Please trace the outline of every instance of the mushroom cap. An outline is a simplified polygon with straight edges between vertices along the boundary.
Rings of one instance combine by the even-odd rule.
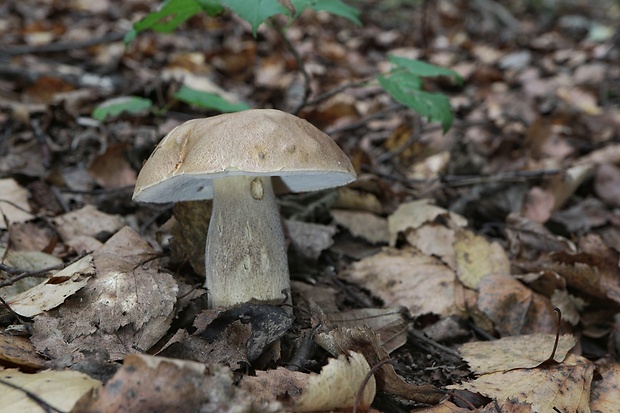
[[[163,203],[190,200],[213,199],[212,180],[235,175],[268,176],[278,176],[290,191],[297,192],[317,190],[344,185],[355,180],[356,174],[348,158],[331,138],[306,121],[293,115],[273,109],[253,109],[244,111],[188,121],[178,126],[165,136],[143,166],[137,178],[133,199],[140,202]]]

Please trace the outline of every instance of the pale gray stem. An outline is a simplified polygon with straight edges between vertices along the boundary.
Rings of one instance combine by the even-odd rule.
[[[273,191],[270,177],[231,176],[214,180],[213,210],[207,236],[205,259],[206,277],[205,286],[208,290],[210,307],[227,307],[252,301],[276,304],[284,302],[288,295],[290,303],[290,284],[287,258],[284,238],[276,199]]]

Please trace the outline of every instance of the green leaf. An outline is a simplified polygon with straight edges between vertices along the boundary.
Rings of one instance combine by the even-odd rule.
[[[403,72],[391,75],[383,75],[379,77],[379,81],[383,88],[397,101],[416,111],[422,116],[433,122],[441,122],[444,133],[451,127],[452,121],[452,114],[449,100],[445,95],[436,93],[431,93],[420,90],[421,86],[421,78],[406,72]]]
[[[182,86],[180,90],[175,94],[175,98],[186,103],[208,109],[213,109],[222,112],[235,112],[250,109],[250,106],[243,102],[233,103],[228,101],[216,94],[196,90],[186,86]]]
[[[296,12],[296,17],[300,15],[305,9],[310,8],[316,11],[325,11],[347,19],[359,26],[363,25],[359,19],[360,10],[344,3],[340,0],[291,0]]]
[[[219,0],[219,3],[229,8],[235,13],[245,20],[251,25],[254,36],[256,36],[257,29],[267,19],[277,14],[284,14],[289,15],[288,10],[276,0]]]
[[[389,61],[399,69],[405,70],[413,75],[424,77],[446,76],[451,77],[460,85],[463,81],[462,77],[456,72],[450,69],[437,66],[422,61],[391,55],[389,57]]]
[[[158,32],[169,33],[175,29],[181,24],[201,11],[201,7],[197,0],[165,0],[158,11],[148,14],[145,18],[134,24],[134,29],[138,32],[148,29],[151,29]]]
[[[108,116],[117,116],[124,112],[132,114],[137,114],[145,110],[150,110],[153,106],[151,99],[142,98],[135,96],[122,96],[124,97],[119,97],[108,100],[97,106],[92,113],[92,117],[100,121],[105,121]]]
[[[224,9],[223,7],[218,0],[197,0],[201,7],[203,11],[204,11],[210,16],[215,16],[221,13]]]

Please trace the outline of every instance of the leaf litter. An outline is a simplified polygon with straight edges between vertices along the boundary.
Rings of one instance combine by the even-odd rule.
[[[365,377],[376,380],[376,394],[369,385],[359,407],[380,411],[472,411],[465,398],[480,412],[617,411],[620,220],[617,215],[620,120],[617,57],[612,35],[618,7],[609,2],[544,10],[522,3],[437,1],[421,6],[362,4],[361,27],[327,13],[304,12],[285,32],[302,59],[297,61],[273,27],[256,27],[258,37],[229,14],[215,17],[197,16],[184,23],[182,31],[163,36],[146,30],[125,49],[118,15],[135,22],[155,7],[155,2],[123,3],[112,14],[109,2],[74,2],[64,7],[38,0],[32,9],[10,0],[0,11],[0,58],[1,85],[0,200],[0,295],[14,313],[2,306],[0,360],[4,375],[61,385],[33,388],[20,380],[18,387],[36,393],[53,407],[60,398],[63,411],[177,410],[182,400],[188,410],[219,411],[350,409]],[[206,309],[202,275],[204,230],[208,225],[208,206],[138,207],[130,202],[131,187],[141,164],[164,134],[188,118],[210,116],[211,95],[192,102],[195,91],[215,93],[234,104],[293,110],[333,136],[351,158],[361,178],[350,187],[329,193],[282,197],[282,214],[289,220],[294,322],[281,308],[246,307],[223,313]],[[402,58],[419,58],[457,71],[464,79],[463,87],[442,77],[425,80],[424,90],[447,93],[456,115],[452,129],[442,136],[439,126],[392,102],[371,79]],[[15,402],[37,409],[25,392],[2,387],[0,407]],[[283,368],[294,354],[304,367],[297,372]],[[561,337],[554,362],[548,361],[556,332]],[[96,116],[120,98],[124,109]],[[311,77],[307,84],[298,70],[300,60]],[[103,35],[102,41],[82,46],[78,42]],[[558,326],[553,307],[560,308],[564,317]],[[273,383],[289,382],[282,394]],[[85,383],[72,392],[74,378]],[[263,381],[260,391],[246,383]]]

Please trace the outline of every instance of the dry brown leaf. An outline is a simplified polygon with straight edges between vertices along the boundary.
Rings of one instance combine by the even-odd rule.
[[[204,411],[214,412],[218,411],[229,412],[231,406],[235,406],[239,412],[251,412],[251,400],[248,395],[237,390],[233,383],[232,372],[228,368],[216,365],[208,367],[201,363],[136,354],[130,354],[125,357],[123,365],[99,392],[94,392],[83,397],[76,406],[72,413],[100,413],[111,412],[124,413],[154,411],[162,413],[173,413],[181,411],[193,412]]]
[[[62,260],[52,255],[37,251],[17,251],[9,250],[7,253],[4,247],[0,247],[0,257],[4,257],[3,263],[8,266],[24,272],[35,271],[57,266],[62,265]],[[29,289],[41,283],[41,279],[37,277],[26,277],[0,289],[0,297],[6,299]],[[1,270],[0,274],[5,274]]]
[[[495,329],[503,336],[508,336],[527,333],[542,332],[550,333],[556,331],[556,316],[547,298],[535,293],[530,289],[512,277],[507,275],[492,274],[482,279],[479,286],[478,307],[494,324]]]
[[[30,213],[31,209],[28,201],[29,193],[26,189],[22,187],[13,179],[8,178],[6,179],[0,179],[0,229],[5,229],[7,228],[4,217],[6,217],[9,225],[15,222],[24,222],[33,219],[35,216]]]
[[[498,340],[483,342],[473,342],[462,345],[459,350],[463,358],[469,365],[474,373],[481,374],[511,370],[519,368],[534,368],[546,361],[552,355],[555,339],[555,334],[533,334],[505,337]],[[572,335],[561,335],[554,356],[554,360],[561,363],[569,351],[574,347],[577,341]]]
[[[370,366],[362,354],[351,351],[346,356],[342,354],[336,358],[332,358],[319,374],[309,374],[287,370],[281,367],[275,370],[263,371],[258,371],[255,377],[245,375],[240,384],[240,388],[248,391],[262,406],[274,400],[282,401],[286,410],[294,412],[302,412],[325,411],[337,409],[347,409],[353,406],[357,394],[370,370]],[[371,375],[363,390],[357,408],[363,411],[368,409],[374,398],[376,390],[375,378]]]
[[[451,389],[469,390],[496,399],[500,406],[507,400],[531,404],[534,412],[551,412],[559,410],[565,412],[589,412],[590,388],[594,369],[594,365],[586,359],[575,355],[569,355],[562,364],[532,369],[519,369],[503,372],[498,372],[484,375],[470,382],[447,387]]]
[[[613,363],[597,367],[597,373],[601,375],[601,379],[593,382],[592,391],[590,398],[590,407],[593,413],[613,412],[620,410],[620,388],[617,383],[620,383],[620,363]]]
[[[411,413],[470,413],[471,411],[469,408],[459,407],[449,401],[445,400],[440,403],[434,406],[416,409],[412,410]]]
[[[20,336],[15,336],[4,333],[0,333],[0,360],[2,361],[1,365],[15,365],[21,368],[32,369],[32,368],[39,369],[44,367],[47,360],[38,354],[28,338]]]
[[[455,227],[462,227],[468,224],[466,219],[459,215],[431,204],[429,199],[418,200],[401,204],[393,214],[388,217],[389,241],[389,246],[395,246],[399,233],[405,233],[411,229],[416,229],[420,227],[425,223],[432,222],[440,216],[447,218]]]
[[[371,291],[373,295],[382,299],[386,306],[403,306],[408,308],[413,316],[430,313],[442,315],[450,315],[456,312],[454,301],[454,285],[455,279],[454,272],[439,260],[421,253],[411,248],[401,250],[386,248],[379,253],[356,262],[343,274],[344,279],[355,282]]]
[[[565,279],[569,286],[576,288],[580,293],[584,293],[600,299],[610,299],[620,304],[620,271],[615,263],[606,256],[602,256],[586,253],[570,254],[563,252],[551,254],[551,262],[543,264],[545,269],[556,272]]]
[[[427,223],[416,229],[407,230],[406,237],[407,242],[412,246],[418,249],[425,254],[435,256],[439,258],[451,268],[456,270],[456,252],[454,247],[455,239],[455,230],[438,223]]]
[[[109,146],[105,152],[93,159],[88,169],[89,172],[95,181],[104,188],[117,188],[127,186],[131,186],[135,184],[137,175],[135,170],[131,166],[128,161],[126,155],[128,143],[118,143]]]
[[[608,164],[607,163],[599,166],[596,173],[594,186],[597,195],[609,205],[616,208],[620,207],[620,168],[612,164]]]
[[[55,358],[76,349],[105,348],[113,359],[118,359],[134,348],[146,350],[159,340],[167,330],[172,317],[176,298],[177,285],[169,274],[157,272],[158,260],[152,260],[156,252],[140,236],[127,226],[110,238],[93,256],[97,275],[89,280],[86,286],[67,300],[58,308],[35,317],[34,333],[32,340],[36,347],[47,352]]]
[[[358,191],[347,187],[338,188],[338,196],[332,208],[360,210],[377,214],[381,214],[383,210],[383,206],[380,200],[375,195],[371,193]]]
[[[386,244],[388,241],[388,225],[386,219],[369,212],[361,211],[331,210],[331,213],[334,218],[336,223],[346,228],[353,236],[361,238],[372,244]]]
[[[287,234],[296,250],[304,256],[313,259],[318,259],[322,251],[330,247],[333,243],[333,237],[337,229],[333,226],[324,225],[313,223],[303,222],[295,220],[286,220],[285,223],[287,230]]]
[[[454,245],[456,252],[456,262],[458,279],[466,286],[473,289],[477,289],[480,282],[484,277],[490,274],[499,274],[506,275],[510,274],[510,263],[506,253],[500,245],[494,242],[490,242],[485,238],[467,230],[461,230],[456,233],[456,239]]]
[[[83,208],[67,213],[52,220],[63,241],[68,242],[77,236],[88,236],[94,238],[102,234],[114,234],[124,226],[123,218],[117,215],[112,215],[104,213],[98,210],[92,205],[86,205]]]
[[[45,281],[28,290],[11,297],[6,300],[13,311],[20,315],[27,317],[32,317],[46,311],[56,307],[64,302],[66,298],[70,296],[85,286],[90,276],[95,274],[92,255],[88,255],[58,272]]]
[[[34,374],[26,374],[14,369],[0,371],[0,379],[28,391],[41,399],[55,410],[63,412],[70,411],[81,397],[92,390],[100,388],[102,383],[80,372],[72,371],[44,371]],[[1,389],[0,396],[0,413],[28,412],[35,413],[46,411],[43,407],[34,401],[22,391],[0,384]]]
[[[366,326],[370,328],[379,335],[382,347],[389,353],[404,345],[407,340],[408,326],[409,322],[405,319],[404,308],[362,308],[333,313],[327,313],[326,315],[329,322],[339,327],[361,327]]]
[[[335,356],[352,351],[362,353],[371,366],[376,366],[380,363],[384,363],[378,366],[374,375],[377,381],[377,389],[387,393],[402,397],[408,400],[431,404],[438,403],[440,399],[440,394],[434,386],[430,385],[417,386],[406,382],[398,375],[391,364],[384,361],[390,359],[387,353],[381,346],[379,336],[367,327],[355,328],[344,328],[338,327],[330,329],[324,326],[322,331],[315,335],[316,343]]]

